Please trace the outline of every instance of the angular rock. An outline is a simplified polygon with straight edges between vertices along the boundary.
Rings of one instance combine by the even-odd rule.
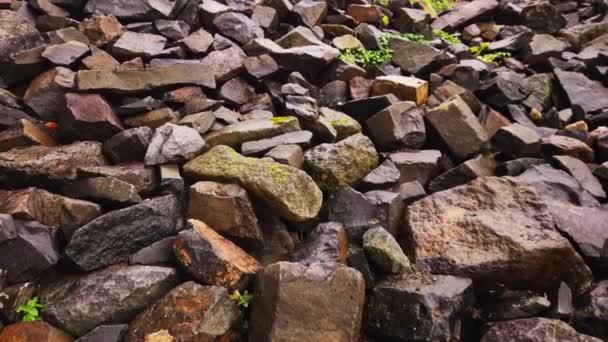
[[[53,138],[47,133],[47,131],[27,119],[22,119],[11,128],[4,131],[0,132],[0,152],[4,152],[16,147],[21,147],[33,145],[40,145],[50,147],[54,147],[58,145]]]
[[[95,218],[101,215],[101,207],[94,203],[65,197],[51,193],[41,189],[33,188],[28,188],[24,189],[11,191],[0,191],[0,212],[8,214],[17,219],[26,220],[34,220],[48,226],[62,228],[62,230],[67,231],[77,228],[89,222]]]
[[[79,29],[84,35],[88,37],[92,44],[101,47],[113,42],[123,34],[123,27],[114,15],[94,15],[79,23]]]
[[[241,149],[243,155],[249,156],[262,154],[278,146],[285,145],[298,145],[305,148],[311,145],[313,135],[310,131],[296,131],[283,134],[267,139],[246,142],[242,144]]]
[[[156,130],[147,150],[145,157],[145,161],[146,165],[155,165],[169,163],[178,163],[190,160],[201,153],[205,145],[204,140],[196,130],[185,126],[180,126],[169,123],[167,123]]]
[[[76,342],[120,342],[125,334],[127,330],[128,326],[127,324],[115,324],[113,325],[102,325],[95,328],[86,334],[74,341]]]
[[[208,146],[226,145],[232,147],[237,147],[248,141],[272,138],[283,134],[300,130],[300,126],[298,120],[293,117],[276,117],[271,119],[257,119],[244,121],[232,124],[205,136],[205,140]]]
[[[371,92],[371,96],[378,96],[388,94],[394,94],[399,99],[403,101],[410,101],[414,102],[418,105],[421,105],[426,102],[428,95],[428,83],[425,81],[414,77],[396,76],[382,76],[375,79],[372,85]]]
[[[569,47],[566,43],[548,34],[539,34],[532,37],[532,40],[529,42],[526,53],[526,60],[529,64],[534,65],[541,64],[547,61],[551,57],[559,58],[559,56]]]
[[[460,185],[465,184],[479,177],[485,177],[494,176],[494,171],[496,168],[496,162],[494,159],[483,156],[478,156],[478,157],[468,160],[461,164],[436,177],[430,182],[428,187],[430,192],[435,192],[451,188]]]
[[[487,300],[484,304],[482,314],[485,321],[498,321],[533,317],[539,315],[548,310],[551,305],[550,301],[545,296],[541,296],[530,291],[510,291]]]
[[[120,36],[120,38],[112,45],[112,50],[114,54],[125,59],[129,59],[137,57],[150,58],[161,53],[164,50],[166,42],[166,38],[158,35],[146,33],[139,33],[127,31]]]
[[[86,44],[76,41],[69,41],[62,44],[51,45],[45,48],[41,55],[45,59],[49,62],[55,65],[60,66],[68,67],[74,64],[87,54],[90,50]]]
[[[539,155],[541,138],[535,130],[516,123],[511,125],[502,127],[496,131],[491,140],[493,146],[506,155],[512,158],[516,158],[535,157]]]
[[[288,70],[302,71],[308,76],[315,75],[326,66],[338,58],[340,54],[339,50],[326,45],[307,45],[309,46],[296,47],[271,51],[271,55],[277,62],[280,66]]]
[[[56,147],[35,146],[17,149],[0,153],[0,174],[4,175],[8,181],[14,181],[14,184],[18,184],[25,183],[29,185],[41,183],[63,182],[73,180],[77,177],[77,169],[80,167],[105,165],[106,161],[101,151],[101,144],[94,142],[89,142],[85,141]]]
[[[516,341],[546,341],[548,337],[552,339],[558,340],[578,342],[599,342],[602,340],[590,336],[578,333],[570,326],[561,320],[537,317],[533,318],[508,321],[493,323],[481,339],[481,342]]]
[[[219,51],[214,51],[210,53],[200,62],[205,66],[206,70],[203,72],[210,73],[219,82],[225,81],[235,76],[243,69],[245,60],[246,60],[247,56],[239,47],[235,46]]]
[[[11,216],[4,214],[0,214],[0,248],[4,251],[0,256],[0,269],[6,270],[6,280],[11,284],[33,280],[41,273],[45,271],[57,263],[59,259],[59,249],[56,231],[55,229],[41,224],[35,221],[26,221],[14,220]]]
[[[129,117],[123,120],[125,126],[130,127],[140,127],[142,126],[151,128],[156,129],[162,126],[167,123],[172,123],[174,124],[178,122],[178,114],[170,108],[167,107],[155,110],[141,114]]]
[[[323,2],[319,2],[310,0],[303,0],[294,5],[293,11],[298,15],[301,22],[307,27],[312,28],[320,23],[324,20],[327,15],[327,3]]]
[[[124,129],[122,123],[106,100],[101,96],[97,94],[83,94],[69,93],[65,95],[66,101],[66,110],[59,114],[59,126],[62,133],[66,136],[75,139],[82,139],[98,141],[102,142]]]
[[[363,247],[368,257],[374,264],[385,272],[392,274],[396,274],[403,273],[411,268],[410,262],[393,236],[382,227],[378,227],[367,230],[363,236]]]
[[[166,263],[175,264],[176,260],[173,250],[173,245],[175,237],[171,237],[165,238],[155,242],[141,249],[129,257],[129,265],[139,264],[143,265],[166,264]]]
[[[421,185],[426,186],[431,179],[441,172],[441,167],[439,163],[442,156],[441,152],[437,150],[419,150],[421,151],[405,152],[400,152],[389,155],[389,160],[393,162],[400,173],[400,177],[397,183],[398,185],[413,181],[418,181]]]
[[[159,33],[169,39],[175,41],[186,38],[190,32],[190,26],[183,21],[179,20],[169,20],[159,19],[154,22],[155,27]]]
[[[145,127],[139,127],[126,130],[118,133],[105,141],[102,147],[104,155],[111,161],[116,164],[132,161],[136,161],[143,160],[153,135],[152,129]]]
[[[180,40],[180,41],[185,47],[193,53],[197,54],[201,54],[207,52],[211,46],[213,42],[213,36],[205,30],[201,29]]]
[[[44,120],[53,121],[59,113],[65,110],[65,100],[64,95],[75,87],[74,79],[75,75],[73,71],[62,67],[57,67],[39,75],[31,82],[23,97],[25,103]]]
[[[552,135],[541,140],[541,154],[547,159],[552,156],[559,155],[565,155],[579,159],[585,162],[592,162],[594,159],[594,151],[585,143],[577,139],[560,135]]]
[[[188,229],[180,232],[174,242],[174,252],[179,263],[189,274],[199,281],[207,284],[228,287],[230,290],[246,288],[251,279],[261,268],[259,262],[237,246],[220,235],[201,221],[190,219],[188,223]]]
[[[419,148],[423,145],[426,138],[426,129],[421,111],[417,109],[414,102],[405,101],[393,104],[376,114],[366,121],[366,125],[375,143],[381,148],[403,146],[409,148]]]
[[[381,13],[379,9],[375,5],[357,4],[350,4],[346,10],[346,14],[352,17],[358,22],[369,23],[379,23],[381,18]]]
[[[242,13],[228,12],[219,15],[213,20],[213,24],[221,34],[235,40],[241,44],[245,44],[257,38],[264,38],[264,32],[258,24]]]
[[[32,341],[63,342],[70,342],[74,341],[73,337],[63,331],[58,329],[43,321],[32,321],[28,322],[19,322],[6,326],[0,333],[0,340],[5,341],[22,341],[27,342]]]
[[[255,89],[247,83],[247,81],[240,77],[236,77],[223,84],[220,90],[220,97],[226,100],[230,103],[237,105],[243,105],[253,101],[255,94]]]
[[[80,178],[103,177],[114,178],[134,186],[137,193],[144,195],[150,194],[156,187],[157,178],[155,170],[150,167],[146,167],[142,162],[132,162],[122,164],[109,166],[87,167],[83,167],[78,169],[79,177]]]
[[[81,336],[99,325],[127,323],[133,319],[135,315],[159,299],[172,288],[178,284],[178,277],[177,270],[168,267],[146,266],[129,266],[117,265],[95,272],[76,277],[62,279],[43,288],[40,295],[41,301],[45,306],[42,315],[44,320],[50,322],[76,336]]]
[[[400,67],[404,72],[413,74],[419,77],[425,77],[430,73],[438,69],[455,61],[454,57],[425,43],[416,42],[403,39],[392,39],[390,43],[390,49],[394,51],[392,59],[393,63]]]
[[[488,139],[487,134],[470,108],[458,95],[438,107],[427,112],[425,117],[439,134],[450,150],[457,158],[464,158],[478,152],[482,146]]]
[[[452,32],[467,25],[468,24],[475,21],[480,18],[493,12],[499,5],[498,1],[494,0],[475,0],[462,6],[458,7],[434,21],[431,25],[433,30],[444,30],[448,32]]]
[[[400,176],[400,172],[392,161],[387,159],[376,168],[370,172],[361,180],[360,187],[367,189],[378,189],[387,188],[394,184],[399,180]]]
[[[599,199],[603,199],[606,198],[606,194],[597,178],[593,174],[587,165],[580,160],[569,156],[553,156],[553,164],[557,167],[567,172],[575,178],[581,185],[583,189],[587,191],[595,197]]]
[[[125,338],[125,342],[145,341],[150,334],[162,330],[166,330],[170,336],[178,340],[190,340],[221,339],[226,335],[230,336],[230,331],[241,318],[241,313],[237,305],[229,298],[229,294],[226,289],[218,286],[202,286],[190,281],[180,285],[169,292],[161,299],[138,316],[130,325]]]
[[[215,81],[212,74],[209,73],[207,65],[200,63],[194,64],[177,64],[160,67],[153,67],[141,70],[118,70],[114,71],[100,70],[80,70],[77,75],[78,89],[82,91],[89,91],[104,90],[121,93],[128,93],[148,91],[161,87],[189,84],[198,85],[209,88],[215,88]]]
[[[302,148],[298,145],[279,145],[267,152],[264,156],[269,157],[273,159],[277,162],[283,164],[291,166],[298,169],[302,169],[304,162],[304,154]]]
[[[366,197],[361,193],[347,186],[339,186],[334,193],[331,194],[328,200],[327,217],[332,222],[341,222],[346,230],[349,240],[354,243],[361,242],[363,234],[369,229],[380,224],[381,220],[381,216],[377,207]]]
[[[267,205],[276,210],[279,216],[289,220],[300,221],[314,218],[319,212],[322,202],[322,193],[312,179],[304,172],[286,165],[279,164],[267,159],[245,158],[226,146],[216,146],[205,154],[187,163],[184,167],[185,174],[192,179],[201,180],[232,181],[238,181],[250,194],[259,198]]]
[[[361,134],[356,134],[337,143],[333,144],[321,144],[309,150],[305,153],[305,165],[310,171],[313,177],[321,189],[332,192],[340,185],[352,185],[360,180],[378,165],[378,155],[371,141],[365,136]]]
[[[366,302],[364,323],[366,331],[381,339],[408,341],[452,340],[457,341],[465,340],[470,333],[467,328],[471,316],[468,312],[474,303],[473,285],[470,279],[450,276],[438,275],[421,279],[389,279],[379,283],[372,290]]]
[[[204,222],[213,229],[231,238],[235,238],[239,242],[243,242],[249,245],[259,245],[263,244],[263,237],[250,198],[245,190],[240,186],[236,184],[226,184],[214,182],[198,182],[190,187],[189,196],[188,217]]]
[[[95,177],[91,178],[81,179],[68,183],[61,188],[62,193],[73,198],[84,198],[89,199],[103,203],[107,203],[110,205],[132,204],[141,202],[141,198],[138,194],[138,189],[133,185],[129,183],[113,177]]]
[[[410,245],[411,256],[418,266],[443,274],[462,275],[470,277],[475,281],[476,288],[481,291],[491,290],[499,283],[508,288],[518,289],[546,290],[554,287],[556,281],[564,281],[577,293],[583,293],[590,285],[590,271],[568,241],[554,229],[555,221],[536,191],[511,179],[492,177],[483,177],[465,185],[431,195],[409,206],[407,216],[407,240]]]
[[[181,229],[181,212],[177,198],[173,195],[161,196],[127,208],[112,211],[101,216],[75,231],[65,250],[65,254],[77,265],[84,270],[88,271],[128,260],[130,255],[158,240],[173,235]],[[115,241],[121,241],[121,244],[116,244]]]
[[[546,33],[553,34],[563,28],[567,25],[567,21],[557,8],[547,1],[541,1],[536,3],[532,3],[524,7],[521,11],[520,16],[523,24],[538,33]]]
[[[604,340],[608,337],[608,325],[606,325],[608,318],[608,309],[606,303],[608,296],[608,281],[599,281],[590,292],[588,300],[582,308],[576,311],[574,315],[572,325],[580,332],[592,335]]]
[[[348,255],[349,244],[347,235],[343,225],[337,222],[329,222],[320,224],[314,228],[308,237],[294,252],[292,256],[293,261],[308,266],[317,263],[329,263],[333,262],[337,263],[346,264]]]
[[[584,114],[601,110],[608,107],[608,89],[604,87],[601,83],[588,79],[584,74],[575,72],[565,71],[555,68],[554,73],[560,86],[565,92],[575,113],[579,113]]]
[[[84,13],[95,13],[97,12],[108,15],[113,15],[118,18],[127,21],[147,21],[167,17],[170,15],[176,5],[177,1],[161,0],[136,0],[132,1],[118,0],[89,0],[84,8]]]
[[[257,279],[255,298],[252,308],[250,338],[257,341],[268,340],[322,340],[330,336],[336,340],[353,341],[358,339],[363,311],[365,285],[362,275],[357,271],[337,263],[318,263],[308,266],[296,263],[281,262],[265,267]]]

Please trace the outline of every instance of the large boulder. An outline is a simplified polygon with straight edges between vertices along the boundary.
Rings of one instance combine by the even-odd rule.
[[[184,167],[185,174],[192,179],[237,182],[241,185],[251,194],[261,199],[266,205],[277,210],[278,215],[288,220],[301,221],[311,219],[317,216],[322,204],[322,193],[315,183],[305,172],[289,166],[277,163],[267,158],[261,159],[243,157],[228,146],[221,145],[215,147],[206,153],[187,163]]]
[[[180,203],[175,195],[167,195],[144,201],[137,205],[106,213],[75,231],[65,250],[65,254],[77,265],[84,270],[88,271],[128,260],[130,255],[154,242],[175,234],[182,228]]]
[[[307,266],[298,263],[280,262],[266,267],[258,278],[251,315],[251,329],[250,338],[254,341],[356,341],[359,337],[365,292],[365,284],[362,276],[358,271],[337,263],[317,263]]]
[[[203,286],[190,281],[180,285],[169,292],[161,299],[141,313],[130,325],[124,340],[126,342],[137,342],[147,340],[147,336],[160,330],[167,330],[169,335],[179,341],[202,341],[219,339],[230,336],[231,328],[241,319],[241,313],[236,303],[231,300],[226,289],[218,286]]]
[[[543,291],[556,288],[560,281],[565,281],[576,294],[583,293],[591,284],[591,272],[569,242],[555,230],[555,220],[537,192],[533,188],[520,184],[509,178],[483,177],[465,185],[431,195],[410,205],[407,211],[407,242],[411,256],[417,265],[437,273],[472,277],[477,288],[482,291],[495,289],[498,283],[510,288],[534,289]]]
[[[102,324],[128,323],[134,316],[160,298],[178,283],[177,270],[168,267],[148,266],[124,266],[120,265],[107,268],[103,270],[76,277],[70,277],[58,280],[43,287],[40,294],[41,301],[45,306],[42,312],[43,319],[72,334],[79,336]]]

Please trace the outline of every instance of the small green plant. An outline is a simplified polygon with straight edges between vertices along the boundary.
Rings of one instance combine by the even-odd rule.
[[[22,321],[26,322],[31,321],[35,321],[40,320],[40,313],[39,309],[44,307],[39,302],[38,297],[34,297],[27,301],[26,304],[19,306],[15,312],[23,314]]]
[[[454,44],[461,44],[461,40],[458,38],[445,31],[441,30],[436,30],[432,32],[436,35],[434,36],[441,39],[449,43]]]
[[[388,27],[390,24],[390,18],[386,15],[382,15],[381,18],[381,23],[384,27]]]
[[[490,53],[486,51],[489,49],[490,43],[486,42],[482,42],[479,46],[469,47],[470,52],[474,54],[477,58],[487,63],[491,63],[497,65],[504,59],[511,57],[511,53],[507,52],[492,52]]]
[[[391,3],[392,0],[377,0],[376,3],[384,7],[389,7]]]
[[[382,49],[367,49],[365,48],[349,49],[342,51],[340,58],[346,63],[355,64],[359,64],[365,66],[371,66],[382,65],[387,63],[391,60],[392,56],[392,51],[385,47],[380,48]]]
[[[452,0],[410,0],[410,4],[412,5],[416,3],[420,2],[427,6],[431,8],[438,14],[448,11],[452,9],[454,5],[454,1]]]
[[[245,291],[241,294],[239,290],[236,290],[229,296],[231,300],[233,300],[239,306],[246,308],[248,308],[250,304],[253,299],[253,294],[250,294],[247,290]]]

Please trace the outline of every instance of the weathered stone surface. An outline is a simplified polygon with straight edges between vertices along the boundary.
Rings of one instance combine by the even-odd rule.
[[[474,303],[473,285],[470,279],[450,276],[436,275],[429,279],[389,279],[379,283],[372,290],[366,303],[364,324],[365,330],[381,339],[385,339],[405,341],[429,341],[434,340],[457,341],[466,340],[470,333],[467,329],[467,320],[471,320],[468,312]]]
[[[228,287],[230,290],[246,288],[251,279],[261,268],[259,262],[237,246],[220,235],[201,221],[190,219],[188,223],[188,229],[180,232],[174,242],[174,252],[180,265],[194,278],[206,284]]]
[[[482,342],[515,341],[532,341],[536,342],[545,341],[549,338],[557,340],[580,342],[599,342],[602,340],[590,336],[578,333],[571,326],[560,320],[536,317],[534,318],[513,320],[511,321],[498,322],[491,325],[488,330],[481,339]]]
[[[594,159],[594,150],[589,147],[586,143],[571,137],[560,135],[552,135],[541,140],[541,154],[547,159],[556,155],[564,155],[579,159],[585,162],[592,162]]]
[[[606,302],[608,298],[608,281],[599,281],[590,292],[588,300],[583,307],[575,312],[573,319],[572,325],[580,332],[592,335],[604,340],[608,337],[608,308]]]
[[[293,117],[280,117],[269,119],[260,119],[248,120],[232,124],[205,136],[206,143],[210,146],[224,145],[236,148],[245,142],[271,138],[283,134],[300,130],[300,125],[297,119]]]
[[[551,57],[558,57],[568,48],[568,44],[548,34],[539,34],[532,37],[532,39],[528,45],[526,57],[527,62],[532,65],[536,65],[544,63]]]
[[[376,168],[370,172],[361,180],[360,187],[367,189],[380,189],[387,188],[394,184],[399,180],[400,176],[399,170],[391,160],[387,159]]]
[[[257,155],[262,154],[278,146],[285,145],[299,145],[305,148],[311,145],[313,134],[309,131],[296,131],[279,135],[266,139],[246,142],[242,144],[241,149],[242,153],[247,156],[252,155]]]
[[[14,11],[6,10],[0,10],[0,39],[4,39],[14,37],[22,36],[35,35],[39,33],[36,29],[31,23],[27,21],[25,17]]]
[[[119,163],[143,160],[153,135],[152,129],[145,127],[139,127],[126,130],[116,134],[105,141],[102,147],[104,155],[111,161],[114,163]]]
[[[553,161],[555,166],[567,172],[575,178],[580,183],[583,188],[595,197],[601,199],[606,198],[606,194],[597,178],[593,174],[587,165],[580,160],[569,156],[554,156]]]
[[[236,184],[228,184],[213,182],[197,182],[190,187],[189,194],[188,217],[204,222],[213,229],[229,237],[234,238],[239,242],[243,242],[249,245],[259,245],[263,244],[263,237],[250,198],[245,190],[240,186]]]
[[[202,286],[190,281],[180,285],[169,292],[161,299],[142,313],[130,324],[129,329],[125,337],[125,342],[143,341],[149,335],[160,330],[167,330],[169,335],[178,340],[206,340],[221,339],[225,334],[229,334],[231,329],[238,323],[241,317],[241,313],[236,304],[230,298],[225,288],[217,286]]]
[[[314,228],[308,237],[294,252],[292,257],[293,261],[309,266],[315,263],[328,263],[333,262],[346,264],[348,255],[349,244],[347,235],[343,225],[337,222],[330,222],[320,224]]]
[[[78,61],[90,51],[88,46],[86,44],[76,41],[69,41],[62,44],[50,45],[43,50],[41,56],[49,62],[55,65],[69,67]]]
[[[421,185],[426,186],[431,179],[441,172],[441,167],[439,163],[442,155],[440,151],[436,150],[419,150],[421,151],[405,152],[400,152],[389,155],[389,159],[393,162],[400,173],[400,177],[396,184],[401,184],[413,181],[418,181]]]
[[[431,27],[435,30],[444,30],[451,32],[466,25],[471,22],[490,13],[496,9],[499,5],[498,1],[494,0],[475,0],[464,5],[456,8],[456,9],[442,16],[431,24]]]
[[[6,326],[0,333],[0,340],[10,342],[22,341],[25,342],[44,341],[51,342],[70,342],[74,341],[73,337],[63,331],[58,329],[43,321],[33,321],[29,322],[19,322]]]
[[[142,162],[130,162],[117,165],[90,167],[83,167],[79,168],[78,173],[80,178],[102,177],[112,177],[127,183],[133,185],[138,194],[147,195],[153,192],[156,186],[157,181],[157,177],[154,169],[150,167],[146,167]]]
[[[176,3],[168,0],[137,0],[133,1],[115,0],[92,0],[87,2],[84,8],[85,13],[93,13],[97,12],[109,15],[114,15],[115,17],[129,21],[143,21],[152,20],[169,16],[171,13]]]
[[[215,88],[215,80],[212,75],[208,71],[208,67],[202,63],[195,64],[177,64],[160,67],[153,67],[141,70],[119,70],[115,71],[99,70],[80,70],[77,75],[78,89],[82,91],[107,90],[122,93],[150,91],[160,87],[175,85],[189,84],[198,85],[209,88]]]
[[[132,204],[141,202],[141,198],[138,194],[138,189],[132,184],[113,177],[93,177],[73,181],[61,187],[61,192],[66,195],[75,198],[84,198],[93,200],[101,203],[116,204]]]
[[[257,23],[246,16],[244,14],[232,12],[228,12],[219,15],[213,20],[213,24],[222,35],[232,38],[241,44],[245,44],[256,38],[263,38],[264,34],[263,30]]]
[[[97,94],[83,94],[69,93],[65,95],[66,103],[66,109],[58,115],[59,119],[60,130],[66,136],[75,139],[82,139],[98,141],[102,142],[124,129],[122,124],[107,101],[101,96]]]
[[[430,192],[435,192],[451,188],[460,185],[465,184],[479,177],[485,177],[494,176],[494,172],[496,167],[496,161],[492,158],[481,156],[468,160],[461,164],[436,177],[430,182],[428,187]]]
[[[129,265],[137,264],[146,265],[163,264],[164,263],[175,264],[176,260],[173,250],[173,244],[176,237],[172,236],[157,241],[141,249],[129,257]]]
[[[312,179],[303,171],[265,159],[260,159],[243,157],[227,146],[216,146],[208,152],[187,163],[184,167],[184,171],[187,176],[199,180],[232,181],[238,181],[251,194],[261,199],[267,205],[276,210],[278,215],[289,220],[301,221],[314,218],[319,212],[322,202],[322,193]]]
[[[35,146],[17,149],[0,153],[0,174],[4,174],[8,181],[12,180],[17,184],[29,182],[29,184],[56,182],[63,182],[75,179],[77,175],[77,168],[87,166],[98,166],[105,165],[106,161],[101,151],[101,144],[94,142],[86,142],[86,141],[55,147]]]
[[[48,120],[54,120],[65,108],[66,103],[64,95],[75,87],[74,81],[75,75],[74,71],[61,67],[57,67],[39,75],[31,82],[23,98],[25,103],[42,118]]]
[[[179,20],[169,20],[159,19],[154,22],[154,26],[160,34],[169,39],[175,41],[186,38],[190,32],[190,26],[186,22]]]
[[[371,96],[378,96],[388,94],[392,94],[402,101],[410,101],[415,102],[418,106],[426,102],[428,95],[428,82],[414,77],[396,76],[392,75],[390,76],[382,76],[375,79],[372,85],[371,92]]]
[[[360,180],[378,165],[378,154],[369,138],[361,134],[356,134],[337,143],[333,144],[321,144],[309,150],[305,153],[305,166],[311,173],[313,177],[321,189],[328,191],[334,191],[338,185],[352,185]]]
[[[328,211],[327,215],[329,220],[333,222],[341,222],[344,226],[350,242],[361,242],[363,234],[369,229],[380,224],[381,220],[377,207],[372,203],[361,193],[347,186],[339,186],[334,193],[332,193],[328,200]]]
[[[378,227],[367,230],[363,236],[363,247],[370,260],[377,266],[384,271],[388,273],[395,274],[403,273],[411,268],[410,262],[393,236],[382,227]]]
[[[394,51],[392,59],[393,63],[399,66],[404,72],[413,74],[419,77],[426,77],[429,73],[438,69],[455,61],[454,57],[425,43],[411,41],[403,39],[391,39],[390,48]]]
[[[33,188],[26,188],[26,189],[10,191],[0,191],[0,212],[8,214],[17,219],[26,220],[34,220],[48,226],[59,227],[65,232],[79,227],[89,222],[101,214],[101,207],[97,204],[85,201],[73,199],[54,194],[41,189]]]
[[[200,62],[205,66],[206,70],[204,72],[210,73],[219,82],[226,81],[235,76],[244,68],[244,63],[247,57],[247,55],[237,45],[220,51],[214,51],[210,53]]]
[[[123,34],[123,27],[114,15],[94,15],[93,16],[83,21],[79,25],[79,29],[84,35],[88,37],[91,43],[99,47],[104,46],[114,41]]]
[[[365,285],[362,275],[357,271],[337,263],[318,263],[308,266],[295,263],[280,262],[266,267],[258,277],[254,302],[252,307],[250,339],[255,340],[317,340],[352,341],[358,339],[363,311]]]
[[[425,117],[439,134],[450,150],[457,158],[465,158],[479,151],[484,143],[488,140],[487,134],[470,108],[458,95],[438,107],[428,111]]]
[[[158,240],[173,235],[181,229],[181,210],[177,199],[173,194],[148,200],[134,206],[106,213],[75,231],[65,250],[65,254],[77,265],[84,270],[88,271],[128,260],[130,255]],[[116,245],[115,241],[123,241]]]
[[[56,231],[55,229],[43,225],[35,221],[26,221],[14,220],[11,216],[4,214],[0,214],[0,248],[4,251],[0,256],[0,268],[7,271],[6,279],[11,283],[15,283],[33,280],[41,273],[56,264],[59,259],[59,250]]]
[[[173,268],[152,266],[120,266],[111,267],[81,276],[61,279],[44,287],[40,293],[41,301],[45,306],[42,313],[43,319],[55,325],[76,336],[80,336],[101,324],[110,324],[127,323],[137,314],[160,298],[178,283],[177,271]]]
[[[200,154],[205,146],[205,142],[198,132],[192,128],[184,126],[180,126],[168,123],[156,129],[156,131],[148,146],[145,158],[146,165],[155,165],[169,163],[178,163],[190,160]]]
[[[494,296],[484,301],[482,311],[482,316],[485,321],[498,321],[533,317],[543,313],[550,308],[551,303],[547,298],[530,291],[508,291],[508,292]]]
[[[535,32],[542,33],[555,33],[567,25],[567,21],[560,11],[548,1],[539,1],[539,2],[528,4],[522,9],[520,14],[523,24],[531,29]]]
[[[151,128],[156,129],[162,126],[167,123],[172,123],[174,124],[178,122],[178,114],[170,108],[166,107],[137,115],[128,117],[123,121],[126,127],[132,127],[143,127],[142,126]]]
[[[410,148],[419,148],[423,145],[426,138],[426,130],[421,110],[417,109],[414,102],[405,101],[393,104],[376,114],[365,122],[374,141],[380,148],[385,147],[389,147],[402,146]]]
[[[503,153],[510,157],[515,158],[535,157],[539,155],[540,149],[541,138],[535,130],[517,123],[511,125],[502,127],[496,131],[491,141],[493,145]]]
[[[554,229],[555,221],[536,191],[529,187],[518,184],[512,179],[484,177],[465,185],[431,195],[409,206],[407,216],[407,231],[411,254],[417,265],[438,273],[467,276],[472,278],[479,290],[491,290],[498,282],[509,288],[546,290],[554,287],[556,281],[564,281],[577,293],[583,293],[590,285],[590,271],[568,241]]]
[[[74,341],[76,342],[120,342],[126,332],[128,325],[124,324],[116,324],[112,325],[102,325],[97,327],[81,337]]]
[[[608,107],[608,89],[603,86],[599,82],[588,79],[584,74],[575,72],[564,71],[560,69],[555,69],[554,73],[560,85],[565,92],[574,110],[583,113],[587,113],[597,111]]]

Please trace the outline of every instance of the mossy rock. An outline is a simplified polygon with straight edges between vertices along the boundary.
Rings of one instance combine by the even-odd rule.
[[[268,206],[276,210],[279,217],[292,221],[305,221],[316,217],[322,205],[322,192],[312,179],[305,172],[287,165],[280,164],[269,158],[249,158],[241,155],[228,146],[220,145],[184,165],[184,171],[186,176],[194,180],[204,180],[238,182],[251,194],[259,198]]]

